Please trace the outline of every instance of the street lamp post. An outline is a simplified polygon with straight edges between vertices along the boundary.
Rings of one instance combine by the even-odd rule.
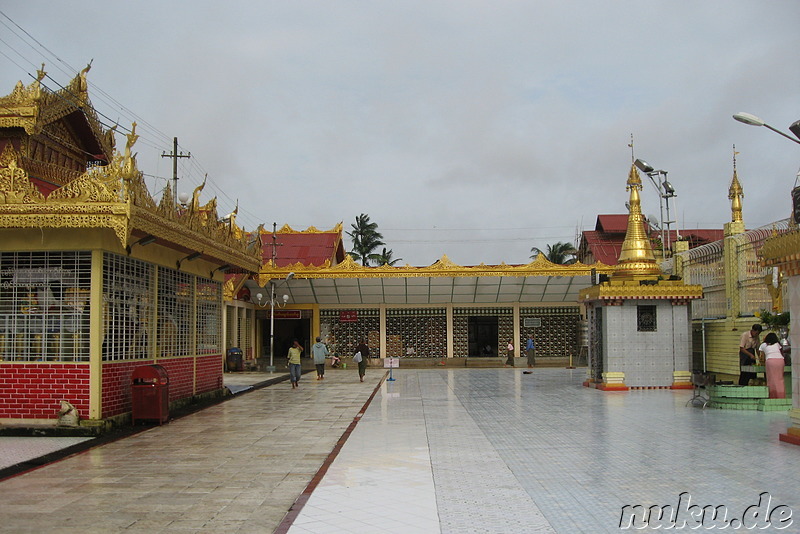
[[[794,122],[788,129],[798,138],[794,138],[783,132],[767,124],[760,118],[752,114],[744,112],[739,112],[733,115],[734,119],[745,124],[756,126],[763,126],[800,145],[800,120]],[[792,216],[790,220],[793,225],[800,223],[800,186],[797,186],[797,183],[800,178],[800,171],[798,171],[798,176],[791,194],[792,198]]]
[[[281,301],[276,300],[275,290],[278,286],[287,282],[294,277],[294,273],[291,272],[277,285],[274,280],[270,280],[270,295],[269,299],[270,311],[270,356],[269,365],[266,372],[275,372],[274,359],[274,329],[275,307],[283,308],[287,305],[289,298],[288,294],[283,294]],[[266,302],[262,304],[263,295],[260,292],[256,294],[257,301],[259,306],[266,306]]]
[[[758,117],[752,114],[744,112],[739,112],[733,115],[734,119],[745,124],[756,126],[763,126],[800,145],[800,139],[794,138],[783,132],[771,126]],[[800,120],[794,123],[790,126],[790,130],[797,136],[800,137]]]

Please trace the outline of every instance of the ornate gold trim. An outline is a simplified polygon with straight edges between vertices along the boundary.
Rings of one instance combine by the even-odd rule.
[[[618,305],[627,300],[639,300],[643,299],[656,300],[671,300],[675,304],[682,304],[690,300],[703,298],[703,289],[701,285],[687,285],[680,281],[671,281],[663,280],[651,285],[641,285],[638,281],[608,282],[583,289],[579,292],[578,302],[589,301],[603,301],[607,304]]]
[[[600,274],[612,274],[616,267],[598,263],[589,265],[578,263],[567,265],[556,265],[540,257],[526,265],[493,265],[461,266],[454,263],[445,255],[438,261],[428,267],[396,266],[365,267],[354,261],[351,256],[346,255],[345,261],[333,266],[327,265],[323,266],[305,265],[300,263],[276,268],[269,262],[263,265],[260,272],[254,278],[261,287],[271,279],[284,279],[289,272],[293,272],[296,278],[322,279],[327,278],[401,278],[424,277],[463,277],[508,276],[520,277],[537,276],[562,276],[566,277],[590,275],[593,271]]]
[[[108,165],[95,167],[45,197],[31,182],[28,172],[18,166],[19,155],[9,142],[0,157],[4,166],[0,168],[0,228],[107,228],[112,229],[123,247],[131,244],[133,230],[156,236],[164,243],[172,243],[182,248],[197,251],[208,257],[250,272],[258,272],[261,265],[260,240],[251,238],[233,222],[219,222],[216,209],[216,197],[201,206],[198,195],[204,186],[196,188],[192,204],[188,209],[179,209],[175,206],[171,189],[167,186],[160,203],[156,204],[147,189],[131,149],[137,138],[134,124],[123,155],[114,149]],[[73,88],[83,90],[83,84]]]

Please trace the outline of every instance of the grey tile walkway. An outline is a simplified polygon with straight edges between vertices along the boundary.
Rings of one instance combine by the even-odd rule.
[[[297,532],[524,532],[593,533],[616,532],[624,505],[677,505],[680,492],[689,492],[692,505],[726,505],[729,519],[738,517],[766,491],[772,496],[771,507],[785,505],[794,515],[792,525],[780,532],[800,532],[800,498],[796,479],[800,469],[800,448],[777,440],[789,421],[785,413],[728,411],[685,407],[690,391],[657,390],[607,393],[581,387],[584,370],[536,369],[533,375],[523,375],[520,368],[395,370],[396,382],[385,383],[293,523],[278,526],[372,392],[383,373],[368,372],[367,383],[359,384],[352,373],[329,373],[321,383],[307,375],[296,392],[283,383],[255,391],[165,425],[0,483],[0,532],[271,532],[277,528]]]
[[[771,493],[771,509],[784,504],[796,515],[800,513],[796,476],[800,471],[800,447],[778,442],[778,433],[786,430],[786,413],[740,412],[685,407],[691,391],[656,390],[606,393],[581,387],[585,370],[537,369],[532,376],[510,369],[436,370],[400,370],[394,374],[398,381],[385,384],[291,528],[290,534],[362,532],[438,532],[591,533],[618,532],[623,505],[676,506],[682,491],[692,496],[690,504],[726,506],[729,519],[740,518],[747,507],[758,504],[760,492]],[[430,481],[407,479],[414,466],[404,465],[403,458],[428,454]],[[438,517],[423,524],[409,511],[419,507],[419,499],[435,499]],[[780,532],[800,532],[800,517],[795,517],[792,525]],[[360,498],[363,504],[355,508],[348,505]],[[395,444],[403,443],[404,457]],[[410,495],[397,487],[412,488]]]

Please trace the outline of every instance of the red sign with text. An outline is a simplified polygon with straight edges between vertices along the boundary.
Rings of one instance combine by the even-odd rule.
[[[351,311],[340,311],[340,322],[357,322],[358,318],[358,312],[353,310]]]
[[[274,310],[274,319],[301,319],[301,310]]]

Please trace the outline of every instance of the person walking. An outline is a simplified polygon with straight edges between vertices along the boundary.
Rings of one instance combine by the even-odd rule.
[[[366,341],[362,339],[358,345],[355,350],[354,356],[360,353],[360,360],[357,361],[358,367],[358,372],[361,383],[362,381],[363,383],[367,364],[367,360],[369,357],[369,348],[366,343]]]
[[[299,387],[299,381],[301,373],[301,355],[304,349],[299,343],[297,339],[294,339],[292,347],[290,347],[287,357],[288,357],[290,379],[293,390]]]
[[[527,363],[528,368],[532,368],[535,364],[535,346],[533,338],[533,334],[529,334],[528,339],[526,343]]]
[[[509,340],[507,348],[507,359],[505,363],[506,367],[510,366],[514,367],[514,349],[513,340]]]
[[[317,372],[317,380],[324,380],[325,364],[325,360],[329,354],[329,350],[325,344],[321,342],[321,337],[317,336],[316,338],[316,342],[312,347],[311,352]]]
[[[770,399],[781,399],[785,398],[784,368],[784,359],[778,337],[775,333],[771,332],[765,336],[764,341],[759,347],[759,351],[763,353],[765,357],[765,370],[766,378]]]
[[[751,366],[756,364],[756,359],[755,352],[756,348],[759,344],[759,336],[762,330],[761,324],[753,324],[750,330],[742,334],[740,341],[739,355],[740,359],[740,375],[738,385],[743,386],[749,385],[749,381],[756,378],[756,373],[752,372],[745,372],[741,371],[741,366]]]

